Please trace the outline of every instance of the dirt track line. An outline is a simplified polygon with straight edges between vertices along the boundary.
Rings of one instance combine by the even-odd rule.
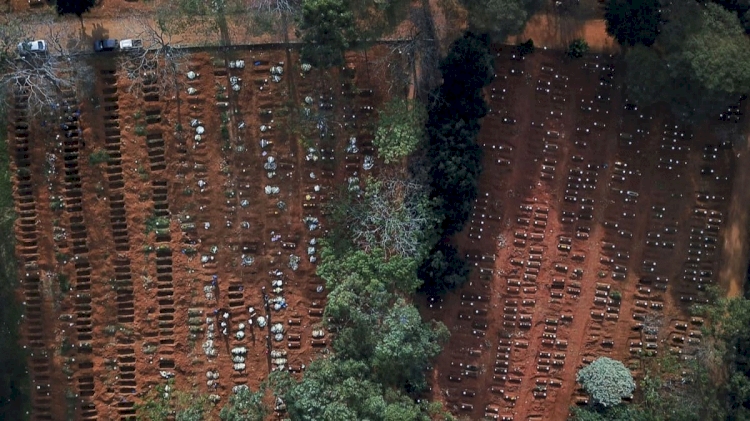
[[[720,269],[719,284],[726,289],[729,297],[741,296],[744,292],[744,285],[747,271],[748,253],[748,208],[750,204],[750,159],[750,138],[745,138],[745,145],[735,145],[734,151],[737,158],[735,176],[733,183],[731,198],[727,217],[728,221],[722,246],[722,253],[725,263]]]

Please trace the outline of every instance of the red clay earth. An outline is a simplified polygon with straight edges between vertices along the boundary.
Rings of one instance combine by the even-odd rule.
[[[238,50],[224,55],[200,53],[190,56],[180,75],[179,95],[165,95],[152,87],[129,93],[130,83],[111,58],[97,58],[95,92],[70,96],[70,104],[82,103],[79,121],[58,116],[33,118],[26,112],[22,96],[17,97],[10,136],[16,187],[18,254],[26,316],[21,329],[31,356],[32,420],[134,420],[134,406],[156,385],[163,382],[161,371],[175,376],[175,389],[218,395],[225,403],[234,386],[246,384],[255,389],[271,370],[282,369],[299,372],[317,355],[326,352],[328,335],[316,338],[326,294],[308,252],[314,238],[321,238],[325,231],[323,203],[334,188],[352,178],[352,184],[362,183],[364,157],[372,154],[373,109],[383,101],[385,76],[371,63],[385,52],[368,50],[369,66],[363,54],[349,54],[346,69],[304,72],[296,53],[277,50]],[[232,348],[246,347],[245,369],[234,367]],[[277,296],[286,299],[281,311],[264,309],[263,287],[272,307]],[[314,116],[326,115],[327,135],[322,138]],[[280,341],[274,340],[269,328],[278,322],[284,326]],[[273,156],[276,172],[270,180],[264,165]],[[323,226],[311,231],[305,217],[319,218]],[[205,353],[210,328],[216,357]],[[274,83],[271,68],[283,66],[281,81]],[[360,151],[351,154],[345,150],[353,136]],[[289,268],[292,253],[300,258],[298,270]],[[92,163],[104,150],[109,154],[108,162]],[[228,62],[243,59],[246,67],[232,69]],[[265,329],[256,324],[260,314],[270,319]],[[301,114],[303,105],[311,109],[310,119]],[[197,142],[197,125],[206,129]],[[244,322],[244,339],[235,336]],[[228,323],[226,337],[222,332],[222,320]],[[198,74],[192,81],[187,76],[188,70]]]
[[[714,133],[736,123],[740,112],[692,130],[675,122],[665,110],[641,110],[627,104],[622,91],[622,71],[615,58],[600,55],[569,62],[559,52],[539,51],[521,60],[509,47],[496,49],[496,79],[486,91],[492,112],[484,119],[479,141],[485,150],[479,196],[467,229],[458,236],[459,247],[474,267],[468,284],[437,302],[424,304],[424,314],[445,322],[453,335],[434,367],[431,398],[443,400],[452,411],[470,419],[565,420],[571,404],[586,404],[587,399],[575,382],[576,371],[600,355],[623,360],[639,377],[646,354],[674,354],[691,359],[700,341],[700,319],[690,319],[688,305],[705,299],[704,287],[716,282],[725,255],[722,248],[736,158],[730,144],[722,144]]]

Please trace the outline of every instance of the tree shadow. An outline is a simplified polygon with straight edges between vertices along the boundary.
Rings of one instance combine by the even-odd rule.
[[[106,28],[101,24],[94,24],[94,28],[92,29],[91,36],[91,41],[110,38],[109,37],[109,30]]]
[[[68,46],[70,48],[75,47],[71,44],[76,43],[80,49],[82,45],[85,50],[87,46],[93,46],[94,40],[107,39],[109,36],[109,30],[101,24],[95,24],[89,35],[82,21],[81,29],[80,27],[79,32],[79,36],[77,40],[71,39]]]

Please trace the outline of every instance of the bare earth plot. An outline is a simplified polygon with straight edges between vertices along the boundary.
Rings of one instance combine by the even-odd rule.
[[[376,67],[366,65],[362,55],[351,54],[345,69],[303,72],[296,54],[281,50],[244,50],[227,57],[202,52],[192,55],[180,77],[179,96],[165,95],[151,85],[129,93],[130,81],[106,58],[96,59],[96,89],[91,98],[76,97],[72,91],[56,116],[31,119],[22,94],[16,96],[10,138],[16,184],[18,254],[26,316],[21,330],[30,353],[34,420],[134,420],[134,405],[152,388],[174,374],[175,389],[217,394],[224,402],[234,386],[245,384],[255,387],[272,370],[302,371],[316,353],[324,352],[329,337],[320,327],[326,292],[315,273],[316,241],[325,234],[323,201],[339,183],[359,184],[370,165],[373,111],[383,100],[382,80]],[[259,327],[259,316],[266,318],[264,327]]]
[[[647,355],[673,353],[689,359],[700,340],[700,320],[689,317],[688,306],[705,299],[704,288],[716,282],[721,265],[723,237],[736,162],[731,146],[712,135],[719,126],[738,124],[739,110],[694,131],[675,123],[666,112],[647,113],[626,103],[620,91],[622,76],[614,58],[600,55],[566,63],[559,53],[538,52],[522,60],[506,48],[497,51],[496,63],[497,77],[487,91],[491,112],[484,120],[480,140],[486,152],[479,196],[470,223],[458,242],[474,266],[469,284],[438,302],[426,303],[425,313],[445,322],[452,331],[451,341],[437,363],[432,392],[456,413],[475,419],[486,417],[508,420],[564,420],[571,404],[586,404],[587,398],[574,382],[577,370],[602,354],[623,361],[639,375],[641,362]]]

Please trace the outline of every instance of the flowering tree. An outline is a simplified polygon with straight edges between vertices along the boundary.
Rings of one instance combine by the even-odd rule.
[[[605,357],[601,357],[579,371],[576,380],[583,385],[584,388],[595,402],[605,407],[611,407],[619,404],[622,398],[631,395],[636,386],[631,373],[622,362]]]

